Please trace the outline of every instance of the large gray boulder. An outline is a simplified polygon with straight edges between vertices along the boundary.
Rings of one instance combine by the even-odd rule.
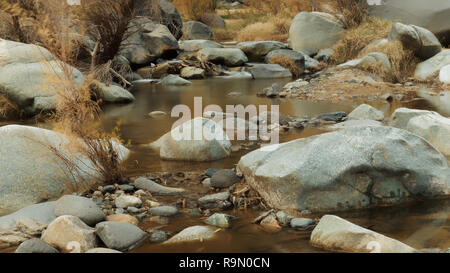
[[[80,182],[86,183],[97,182],[103,178],[97,170],[87,156],[81,153],[79,149],[87,149],[82,142],[57,132],[34,127],[17,125],[0,126],[0,149],[2,153],[0,160],[0,215],[8,214],[27,206],[47,200],[55,199],[62,196],[64,192],[72,189]],[[115,142],[114,148],[118,154],[120,160],[126,159],[129,153],[128,149]]]
[[[404,22],[402,23],[416,25],[427,29],[434,33],[440,40],[443,45],[450,45],[450,2],[447,0],[430,0],[426,1],[420,0],[410,0],[406,1],[402,0],[383,0],[381,5],[375,5],[369,6],[369,15],[393,21]]]
[[[428,199],[448,197],[450,193],[450,169],[446,158],[425,140],[404,130],[382,126],[369,126],[346,129],[272,146],[265,147],[243,156],[238,164],[238,168],[244,175],[246,180],[265,200],[271,206],[278,209],[289,209],[317,211],[340,211],[377,206],[393,205],[419,199]]]
[[[49,51],[42,47],[35,45],[16,42],[2,39],[0,42],[0,93],[4,95],[28,114],[35,114],[44,111],[55,110],[57,103],[57,97],[61,87],[59,83],[60,79],[64,79],[65,76],[62,68],[67,69],[72,71],[70,78],[77,87],[81,86],[84,82],[84,75],[77,69],[59,61]]]
[[[382,121],[386,118],[383,112],[369,105],[365,104],[361,104],[351,112],[348,116],[355,119],[360,120],[371,120]]]
[[[97,93],[99,97],[103,102],[114,103],[127,103],[132,102],[136,99],[135,98],[129,91],[125,89],[120,86],[113,84],[107,85],[101,82],[97,81],[91,85],[91,89],[92,87]]]
[[[184,39],[191,40],[199,39],[210,40],[213,38],[213,33],[209,26],[201,22],[195,21],[189,21],[184,23],[183,28],[183,35]]]
[[[231,67],[236,66],[240,66],[249,61],[243,51],[237,48],[204,48],[197,52],[196,57],[201,61],[207,61],[218,64],[223,64]]]
[[[242,42],[238,44],[237,43],[237,47],[241,49],[247,56],[250,61],[258,62],[263,61],[266,55],[270,52],[274,50],[281,49],[286,49],[287,45],[283,43],[276,41],[252,41],[248,42]]]
[[[15,253],[59,253],[59,251],[53,247],[49,245],[40,239],[34,238],[29,240],[28,240],[19,245],[19,246],[15,251]]]
[[[222,29],[226,28],[226,23],[225,21],[219,14],[215,13],[206,13],[201,17],[202,22],[209,26],[209,27],[214,28]]]
[[[105,219],[105,215],[98,205],[90,199],[85,197],[78,196],[72,195],[65,195],[56,201],[54,208],[54,212],[56,216],[69,215],[75,216],[81,219],[85,223],[90,226],[93,226],[98,223]]]
[[[251,73],[253,78],[256,79],[265,79],[284,78],[288,78],[292,77],[292,73],[287,69],[277,64],[266,64],[254,63],[250,63],[248,67],[246,67],[246,70],[250,73]]]
[[[228,137],[220,125],[209,119],[199,117],[184,123],[175,128],[170,132],[167,133],[154,143],[152,145],[154,148],[159,147],[161,158],[169,160],[200,161],[212,161],[221,159],[230,156],[231,143]]]
[[[335,17],[327,13],[317,12],[301,12],[295,16],[290,27],[289,36],[289,45],[294,50],[301,51],[311,56],[317,53],[320,49],[332,47],[341,37],[344,32],[343,26],[339,23]]]
[[[177,39],[181,38],[182,34],[182,30],[183,24],[181,16],[176,8],[172,2],[167,0],[158,0],[154,1],[142,0],[137,0],[135,6],[135,16],[148,16],[150,19],[160,23],[166,26],[174,36]]]
[[[437,149],[445,155],[450,157],[450,119],[442,116],[436,112],[431,111],[402,108],[398,108],[392,115],[389,124],[394,127],[407,130],[414,134],[424,138],[432,144]]]
[[[432,57],[442,51],[442,47],[439,41],[433,33],[426,29],[418,26],[410,25],[405,25],[401,23],[395,23],[392,28],[388,36],[389,40],[393,41],[397,40],[401,42],[404,48],[408,49],[413,51],[416,55],[425,60]]]
[[[418,64],[416,67],[415,73],[414,77],[419,80],[423,81],[430,80],[434,77],[437,76],[442,68],[448,65],[450,65],[450,50],[447,49],[437,54],[431,58]]]
[[[179,48],[177,39],[172,34],[166,26],[161,24],[156,23],[145,17],[137,17],[129,23],[128,29],[131,34],[122,43],[122,50],[119,54],[127,58],[131,65],[143,66],[161,57],[166,58],[176,57],[178,48]]]
[[[331,251],[342,252],[375,253],[411,253],[415,252],[415,249],[401,242],[370,230],[363,228],[341,218],[333,215],[326,215],[321,218],[319,223],[312,232],[310,242],[313,246]]]

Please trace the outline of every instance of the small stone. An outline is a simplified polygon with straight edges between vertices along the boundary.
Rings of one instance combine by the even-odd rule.
[[[217,208],[224,209],[229,207],[232,205],[228,200],[230,196],[230,192],[221,192],[219,193],[205,196],[198,199],[198,204],[203,208],[210,209]]]
[[[157,202],[150,200],[146,200],[146,204],[150,207],[157,207],[162,205],[158,202]]]
[[[125,184],[123,185],[119,185],[119,189],[125,192],[125,193],[129,193],[134,192],[135,188],[133,185]]]
[[[225,170],[220,170],[215,173],[214,174],[211,178],[211,186],[217,188],[227,188],[239,182],[240,182],[240,178],[236,175],[234,171],[229,169],[223,169]]]
[[[230,215],[220,213],[216,213],[206,219],[206,222],[207,224],[223,228],[227,228],[231,225],[231,221],[235,219],[235,217]]]
[[[106,217],[106,221],[117,222],[124,222],[132,224],[137,226],[139,224],[139,220],[137,218],[130,215],[124,214],[112,214],[114,215],[109,215]]]
[[[139,209],[135,207],[128,207],[127,210],[130,214],[131,213],[135,214],[140,212],[140,209]]]
[[[34,238],[29,240],[28,240],[19,245],[19,246],[15,251],[15,253],[59,253],[58,250],[49,245],[41,239]]]
[[[65,195],[57,200],[54,207],[54,212],[56,216],[69,215],[75,216],[81,219],[85,223],[92,226],[105,219],[105,215],[101,209],[95,202],[88,198],[78,196],[70,195]]]
[[[272,233],[274,233],[279,231],[282,229],[273,213],[271,213],[260,222],[260,226],[266,231]]]
[[[101,191],[103,194],[108,193],[114,193],[116,189],[113,185],[106,185],[108,186],[104,186],[101,190]]]
[[[315,221],[311,219],[307,218],[293,218],[290,222],[290,226],[293,228],[305,229],[314,225],[315,223]]]
[[[209,188],[211,187],[211,178],[207,178],[203,180],[202,183],[203,186]]]
[[[142,202],[138,197],[126,195],[122,195],[116,198],[118,199],[115,200],[115,204],[117,208],[126,208],[131,206],[136,207],[141,207],[142,203]]]
[[[217,233],[215,233],[213,228],[209,226],[193,226],[185,229],[180,232],[168,240],[164,242],[164,244],[179,243],[186,242],[199,241],[201,242],[205,240],[212,239],[215,235]]]
[[[173,216],[178,214],[179,212],[177,208],[172,206],[160,206],[158,207],[154,207],[149,209],[148,212],[150,215],[155,216],[163,216],[168,217]]]
[[[216,170],[211,168],[209,168],[205,171],[205,175],[209,177],[212,177],[216,172]]]
[[[153,195],[177,195],[181,194],[185,192],[185,190],[180,188],[173,188],[164,186],[157,183],[149,179],[143,177],[137,178],[134,183],[134,185],[138,188],[143,190],[147,190]]]
[[[167,234],[165,232],[161,231],[153,232],[150,238],[150,241],[154,243],[159,243],[163,242],[167,240]]]
[[[276,214],[277,219],[280,225],[283,226],[287,226],[289,225],[292,218],[291,216],[290,216],[286,213],[282,211],[278,211]]]
[[[141,196],[147,196],[148,194],[143,190],[140,189],[136,191],[135,194]]]

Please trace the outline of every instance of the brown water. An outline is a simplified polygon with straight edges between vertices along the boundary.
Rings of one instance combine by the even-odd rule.
[[[231,168],[238,162],[241,156],[251,150],[243,150],[233,153],[230,158],[208,163],[178,162],[161,161],[156,152],[145,146],[156,140],[171,129],[172,124],[178,119],[170,117],[172,107],[179,104],[186,104],[192,109],[195,95],[203,98],[203,105],[216,104],[225,109],[225,105],[279,105],[281,113],[295,117],[311,117],[325,112],[344,111],[348,113],[361,103],[357,101],[346,103],[311,102],[292,99],[272,99],[257,97],[255,93],[275,82],[283,84],[288,80],[257,80],[209,79],[196,81],[191,86],[181,87],[168,87],[152,84],[137,84],[133,90],[136,99],[136,103],[125,105],[109,105],[104,108],[103,126],[109,131],[120,121],[121,136],[124,140],[131,143],[129,147],[133,154],[126,163],[128,176],[137,176],[152,172],[178,172],[182,171],[201,172],[208,168]],[[404,242],[416,248],[450,248],[450,222],[448,217],[450,210],[450,200],[439,200],[431,202],[337,214],[355,223]],[[231,229],[218,231],[216,239],[209,242],[184,244],[173,246],[168,246],[146,242],[134,252],[320,252],[309,245],[310,232],[285,229],[275,234],[267,233],[258,226],[250,223],[260,212],[252,209],[236,210],[225,212],[238,217]],[[435,110],[446,116],[450,116],[450,107],[447,93],[442,96],[430,95],[430,90],[424,89],[419,98],[410,102],[401,104],[390,104],[386,102],[369,103],[381,110],[388,116],[398,107],[404,107]],[[188,209],[184,209],[181,215],[171,219],[169,224],[163,225],[151,222],[144,222],[142,228],[156,228],[174,234],[187,227],[194,225],[204,225],[204,217],[191,215]],[[279,136],[281,142],[323,133],[320,129],[307,128],[303,130],[293,129]],[[147,114],[153,111],[163,111],[170,115],[151,119]],[[207,194],[207,189],[200,187],[194,187],[188,189],[199,196]],[[228,92],[240,91],[242,96],[228,96]],[[170,199],[162,200],[166,204],[173,204],[178,200]],[[33,124],[33,120],[20,123]]]

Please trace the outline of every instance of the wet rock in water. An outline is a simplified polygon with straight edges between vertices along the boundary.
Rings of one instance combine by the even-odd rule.
[[[292,218],[290,222],[290,227],[293,228],[305,229],[315,224],[315,222],[313,219],[305,218]]]
[[[202,185],[207,188],[210,188],[211,186],[211,178],[207,178],[202,181]]]
[[[187,52],[191,52],[198,51],[205,48],[224,48],[222,47],[224,46],[219,43],[213,41],[207,40],[185,40],[179,42],[180,48],[182,50]]]
[[[266,56],[268,54],[272,51],[280,49],[286,49],[287,45],[283,43],[276,41],[252,41],[248,42],[242,42],[238,44],[237,43],[237,47],[241,49],[247,56],[250,61],[257,62],[262,62]]]
[[[92,88],[103,102],[118,103],[127,103],[132,102],[136,99],[135,98],[129,91],[125,89],[120,86],[113,84],[107,85],[101,82],[96,81],[92,84],[91,85],[91,90]]]
[[[321,12],[301,12],[295,16],[290,27],[289,34],[289,45],[294,50],[303,52],[310,56],[316,54],[320,49],[332,47],[336,42],[340,40],[341,36],[344,32],[344,28],[333,15]]]
[[[206,240],[214,238],[216,233],[213,231],[215,231],[213,227],[207,226],[193,226],[185,229],[178,233],[174,236],[168,240],[163,243],[164,244],[182,243],[185,242],[193,242],[197,241],[202,242]]]
[[[223,169],[225,170],[220,170],[215,173],[214,174],[211,178],[211,186],[215,188],[227,188],[241,181],[240,180],[240,179],[233,170],[229,169]]]
[[[450,156],[450,119],[443,117],[437,113],[421,115],[411,118],[408,123],[406,129],[414,134],[422,137],[431,143],[435,148],[441,152],[446,156]]]
[[[92,226],[102,221],[105,219],[105,215],[101,209],[91,199],[83,197],[72,195],[65,195],[57,200],[54,206],[54,212],[56,216],[69,215],[76,216],[89,226]]]
[[[241,66],[245,63],[248,62],[248,58],[246,56],[243,51],[237,48],[205,48],[198,51],[196,55],[199,61],[206,61],[218,64],[222,64],[233,67],[236,66]]]
[[[440,70],[439,75],[439,80],[440,82],[450,84],[450,64],[445,66]]]
[[[260,225],[265,231],[273,233],[276,232],[280,231],[282,228],[279,224],[277,220],[277,217],[272,213],[266,217],[259,223]]]
[[[51,199],[55,199],[63,195],[64,191],[69,190],[69,186],[76,185],[88,179],[93,182],[102,180],[102,176],[87,157],[70,149],[79,143],[83,147],[82,141],[76,144],[77,139],[60,133],[35,127],[15,125],[0,126],[0,149],[5,156],[0,156],[0,215],[4,215],[30,205]],[[113,146],[121,162],[128,157],[129,150],[117,142],[113,142]],[[69,161],[61,159],[66,157]]]
[[[370,65],[375,65],[379,63],[381,63],[381,64],[385,70],[385,71],[390,72],[392,69],[392,67],[388,57],[383,53],[377,52],[372,52],[359,59],[357,59],[351,60],[337,66],[339,68],[359,68],[364,67]]]
[[[208,195],[202,197],[198,199],[198,203],[200,207],[208,209],[217,208],[221,209],[225,209],[231,207],[231,203],[229,202],[230,194],[229,192],[220,192],[220,193]]]
[[[325,126],[324,129],[328,131],[333,131],[351,128],[361,127],[374,126],[383,126],[383,123],[379,122],[380,121],[368,120],[355,120],[351,119],[353,120],[347,120],[343,122],[336,124]]]
[[[133,185],[129,184],[122,184],[121,186],[120,184],[118,188],[124,192],[126,193],[130,193],[134,192],[135,188]]]
[[[158,231],[151,234],[150,241],[154,243],[159,243],[163,242],[167,240],[167,234],[163,231]]]
[[[109,215],[106,217],[106,221],[113,222],[124,222],[132,224],[136,226],[139,224],[139,220],[135,217],[127,214],[111,214],[113,215]]]
[[[141,207],[142,203],[142,202],[138,197],[127,195],[121,195],[115,199],[115,204],[117,208],[137,207]]]
[[[189,79],[202,79],[206,77],[205,70],[200,68],[194,67],[183,67],[185,68],[181,69],[180,75],[182,78]]]
[[[327,250],[343,252],[359,252],[392,253],[410,253],[415,252],[415,249],[401,242],[364,228],[347,221],[337,216],[331,215],[324,215],[311,234],[311,238],[310,243],[315,247],[322,248]]]
[[[365,104],[361,104],[351,112],[348,116],[355,119],[362,120],[369,120],[382,121],[386,118],[385,117],[384,113],[373,107],[369,105]]]
[[[97,241],[94,229],[88,226],[78,218],[74,216],[65,215],[57,218],[52,222],[48,226],[44,233],[42,235],[41,239],[50,245],[59,248],[63,252],[84,252],[97,246]]]
[[[285,90],[289,90],[296,89],[300,88],[309,84],[308,82],[302,79],[299,79],[293,82],[288,83],[282,88]]]
[[[183,35],[184,39],[189,40],[202,39],[207,40],[211,40],[213,37],[213,33],[209,26],[201,22],[195,21],[188,21],[183,24]]]
[[[222,159],[228,157],[230,154],[231,142],[221,126],[209,119],[199,117],[184,123],[163,136],[156,143],[159,143],[160,158],[171,160],[200,161],[212,161]],[[159,145],[154,143],[152,146],[155,147]],[[196,136],[200,136],[200,139],[196,139]]]
[[[318,115],[314,117],[313,116],[313,120],[319,120],[328,121],[339,122],[343,121],[347,118],[347,114],[344,112],[332,112],[330,113],[326,113]]]
[[[273,83],[271,87],[265,88],[263,92],[268,97],[275,97],[279,95],[283,90],[282,86],[278,83]]]
[[[205,171],[205,175],[209,177],[212,177],[217,171],[215,169],[209,168]]]
[[[161,111],[153,111],[148,114],[149,116],[154,118],[164,116],[168,115],[166,114],[168,113]]]
[[[187,85],[189,85],[193,84],[191,82],[180,77],[176,75],[168,74],[170,75],[165,76],[160,82],[160,84],[165,85],[178,85],[182,86]]]
[[[92,249],[91,249],[85,252],[86,253],[102,254],[104,254],[102,253],[106,254],[123,253],[117,250],[106,248],[94,248]]]
[[[278,221],[281,226],[288,226],[290,224],[292,217],[290,216],[286,213],[282,211],[278,211],[276,214],[276,217]]]
[[[234,91],[229,93],[228,92],[227,96],[242,96],[243,95],[242,92],[236,91]]]
[[[147,234],[139,228],[134,225],[128,223],[122,222],[102,222],[96,225],[96,233],[107,247],[113,249],[121,251],[126,251],[130,250],[136,246],[147,238]]]
[[[216,226],[222,228],[226,228],[230,227],[231,223],[235,218],[236,217],[227,214],[217,213],[214,214],[207,218],[205,222],[210,225]]]
[[[71,82],[77,87],[81,87],[85,80],[83,74],[77,69],[67,64],[62,63],[46,49],[37,45],[21,43],[2,39],[0,42],[0,52],[2,52],[2,60],[0,66],[0,92],[27,114],[37,114],[43,111],[50,111],[56,109],[58,88],[53,88],[52,84],[48,83],[48,79],[57,79],[64,78],[64,70],[69,68],[72,72],[70,75]]]
[[[177,208],[172,206],[157,206],[159,207],[154,207],[149,209],[148,212],[150,215],[155,216],[159,216],[168,217],[177,215],[179,212]]]
[[[59,253],[59,251],[42,240],[40,239],[35,238],[28,240],[19,245],[19,246],[15,251],[15,253]]]
[[[292,73],[287,69],[277,64],[268,64],[252,63],[248,63],[249,67],[246,68],[247,71],[253,75],[251,76],[255,79],[259,79],[288,78],[292,77]]]
[[[382,126],[368,126],[341,130],[334,132],[292,141],[274,146],[270,149],[261,148],[242,157],[237,168],[243,173],[248,184],[259,193],[272,208],[317,211],[341,211],[365,208],[371,206],[382,206],[399,204],[411,201],[420,196],[420,200],[441,198],[450,195],[450,169],[446,158],[425,140],[404,130]],[[289,178],[289,183],[284,182]]]
[[[424,81],[432,79],[442,68],[448,65],[450,65],[450,50],[446,49],[432,57],[432,58],[426,60],[418,64],[415,71],[414,77],[420,81]]]
[[[143,177],[140,177],[134,181],[134,185],[139,189],[147,190],[153,195],[177,195],[181,194],[185,192],[185,190],[181,188],[177,188],[167,187],[159,184],[153,181]]]

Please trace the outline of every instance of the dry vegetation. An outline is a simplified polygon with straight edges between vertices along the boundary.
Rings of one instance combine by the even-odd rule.
[[[184,20],[188,20],[203,21],[204,15],[208,13],[214,13],[217,7],[217,0],[174,0],[173,2],[182,16]]]
[[[84,7],[69,7],[61,0],[47,0],[44,5],[38,1],[18,0],[8,0],[2,2],[1,8],[3,19],[9,19],[13,23],[4,30],[10,31],[9,36],[2,32],[0,37],[10,38],[17,41],[32,42],[46,48],[61,61],[47,63],[49,71],[62,71],[62,73],[50,73],[52,78],[46,79],[50,86],[56,90],[58,99],[55,113],[50,117],[55,124],[55,129],[71,137],[72,141],[69,148],[89,159],[89,163],[102,177],[104,183],[120,183],[122,179],[122,168],[117,150],[113,147],[121,141],[118,135],[118,128],[111,133],[104,132],[98,122],[101,111],[99,104],[101,101],[93,99],[97,96],[92,89],[92,83],[100,78],[112,78],[111,61],[120,49],[120,45],[126,36],[128,22],[133,18],[133,7],[128,0],[92,0],[84,1]],[[81,86],[72,80],[73,66],[80,65],[78,57],[82,44],[72,36],[74,28],[90,37],[96,41],[95,49],[90,51],[88,68],[85,72],[85,82]],[[80,170],[71,164],[72,160],[53,147],[48,148],[67,164],[67,168],[72,171],[72,175],[80,175]],[[5,115],[16,108],[4,97],[0,95],[0,115]],[[33,36],[25,33],[33,32]]]
[[[293,77],[298,78],[302,73],[302,72],[298,64],[295,63],[292,59],[285,56],[276,56],[272,58],[271,57],[270,63],[273,64],[278,64],[283,67],[287,69],[292,73]]]
[[[18,107],[18,106],[11,102],[8,98],[1,94],[0,95],[0,120],[5,119],[11,119],[16,118],[20,116],[20,111]]]

